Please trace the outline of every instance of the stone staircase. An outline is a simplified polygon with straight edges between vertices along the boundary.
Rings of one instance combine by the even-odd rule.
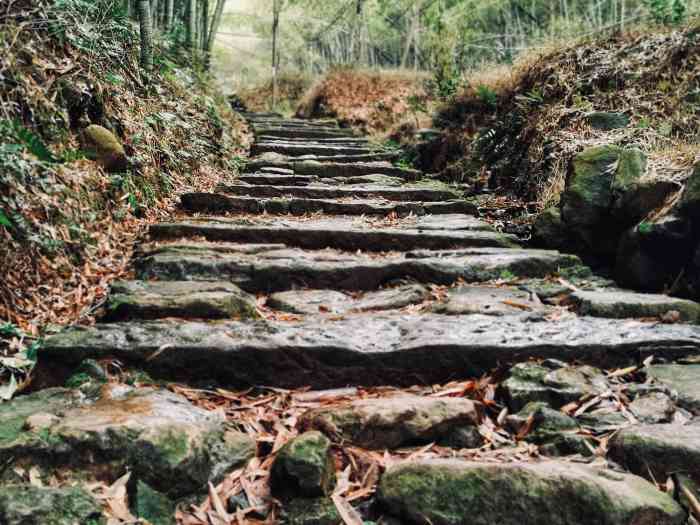
[[[206,393],[220,388],[339,389],[350,387],[353,394],[326,394],[348,400],[343,417],[332,408],[300,419],[295,431],[311,430],[282,447],[272,474],[273,494],[297,510],[282,520],[291,523],[354,523],[337,499],[331,500],[333,467],[310,457],[331,457],[333,448],[349,443],[368,448],[395,448],[439,443],[439,458],[387,464],[371,507],[360,509],[364,520],[385,514],[382,523],[686,523],[687,512],[670,497],[634,475],[561,460],[540,461],[537,454],[514,453],[502,464],[476,461],[465,449],[514,446],[523,439],[542,447],[541,455],[589,457],[607,428],[648,421],[625,405],[650,393],[663,395],[674,408],[642,433],[697,434],[700,393],[687,376],[700,377],[693,365],[700,355],[700,306],[690,301],[628,292],[591,273],[576,256],[527,248],[478,217],[477,207],[463,197],[467,188],[447,185],[417,171],[393,164],[396,156],[330,121],[301,121],[270,114],[246,114],[257,140],[244,174],[211,193],[182,194],[182,208],[190,217],[153,225],[134,258],[136,280],[114,284],[103,321],[92,327],[71,329],[47,339],[39,355],[44,377],[63,378],[91,363],[117,362],[125,370],[142,370],[157,382],[177,382]],[[106,437],[125,427],[135,436],[146,426],[157,436],[146,443],[157,457],[163,441],[157,434],[179,428],[193,436],[192,421],[205,420],[212,443],[231,443],[221,426],[170,392],[148,405],[146,422],[133,423],[132,400],[159,396],[151,387],[119,396],[109,393],[123,420],[102,419],[69,431],[72,440],[118,455]],[[218,444],[216,458],[203,461],[201,449],[184,447],[182,462],[200,465],[203,473],[185,490],[170,490],[132,448],[126,465],[146,487],[171,503],[206,491],[206,481],[218,482],[256,448],[239,436],[227,463]],[[611,444],[616,459],[639,475],[671,475],[678,466],[695,479],[700,475],[700,441],[697,437],[669,445],[669,463],[650,467],[655,456],[637,438]],[[461,382],[493,373],[506,379],[479,403],[454,398],[456,387],[430,387],[438,383]],[[361,400],[362,387],[411,387],[410,396]],[[483,414],[497,409],[503,429],[508,415],[513,435],[479,423]],[[656,380],[649,364],[652,360],[674,369]],[[81,418],[103,405],[105,393],[97,405],[82,406]],[[575,418],[603,409],[586,426]],[[617,368],[622,371],[607,376],[600,368]],[[57,435],[64,431],[49,421],[48,428]],[[234,508],[229,523],[238,523]]]

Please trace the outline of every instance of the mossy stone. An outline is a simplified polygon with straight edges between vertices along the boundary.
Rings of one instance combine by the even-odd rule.
[[[103,525],[107,520],[103,517],[101,507],[95,499],[85,491],[76,487],[60,488],[37,487],[30,485],[16,485],[12,486],[3,486],[0,490],[0,524],[5,525]]]
[[[538,525],[544,523],[555,525],[586,525],[593,523],[604,525],[628,525],[632,523],[647,523],[677,525],[685,524],[685,512],[670,496],[657,490],[653,485],[638,477],[566,462],[548,461],[537,463],[488,464],[454,460],[426,460],[396,464],[388,468],[379,485],[378,498],[381,505],[390,513],[408,523],[442,525],[461,525],[467,523],[475,525]]]
[[[89,125],[83,132],[85,146],[89,154],[93,155],[98,162],[109,172],[118,172],[125,171],[128,167],[128,160],[124,149],[120,141],[112,132],[101,126],[97,125]]]
[[[174,516],[175,512],[175,504],[165,495],[153,489],[145,483],[138,480],[134,497],[133,511],[136,517],[146,520],[153,525],[173,525],[175,522]]]
[[[329,498],[321,498],[311,499],[301,498],[291,501],[284,509],[284,515],[282,521],[283,525],[338,525],[342,523],[342,519],[339,514],[335,505]]]
[[[533,234],[532,232],[533,243],[537,246],[552,249],[560,249],[566,246],[569,241],[569,235],[565,224],[562,220],[560,210],[555,205],[547,208],[537,216],[533,225]]]
[[[590,126],[597,130],[606,131],[627,127],[629,125],[630,121],[629,117],[623,113],[615,112],[605,112],[600,111],[596,112],[593,112],[586,115],[586,120]]]
[[[685,181],[685,189],[681,198],[680,205],[680,210],[683,215],[690,217],[695,220],[700,219],[700,163],[695,165],[690,177]]]
[[[330,440],[318,431],[308,431],[292,439],[279,451],[272,468],[271,475],[271,487],[273,495],[283,500],[288,500],[296,496],[313,497],[331,494],[335,481],[335,467]]]

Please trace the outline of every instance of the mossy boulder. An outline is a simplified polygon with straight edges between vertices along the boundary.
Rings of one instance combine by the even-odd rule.
[[[381,480],[378,491],[378,501],[388,513],[401,518],[403,523],[442,525],[490,525],[496,523],[503,525],[587,525],[593,523],[604,525],[627,525],[647,523],[658,525],[682,525],[686,519],[684,510],[670,497],[640,477],[567,462],[547,461],[532,464],[522,463],[499,464],[469,462],[456,459],[445,459],[399,463],[389,467]]]
[[[653,424],[637,425],[620,430],[613,438],[610,443],[610,455],[616,461],[632,472],[645,477],[653,476],[657,480],[665,480],[670,475],[676,473],[684,473],[700,483],[700,425],[697,421],[688,425],[676,424]]]
[[[660,364],[658,365],[653,365],[647,368],[647,375],[670,389],[673,398],[678,405],[691,412],[695,415],[700,416],[700,364]]]
[[[154,281],[121,281],[112,284],[111,291],[108,301],[106,319],[112,321],[135,319],[155,319],[173,317],[196,319],[259,318],[255,297],[243,291],[234,284],[227,282]]]
[[[69,473],[69,478],[79,483],[99,479],[111,483],[128,470],[132,472],[132,479],[141,481],[173,500],[204,492],[208,482],[217,482],[228,472],[240,466],[254,455],[255,445],[251,439],[239,433],[226,430],[223,415],[194,407],[185,398],[168,391],[149,388],[134,388],[118,385],[106,385],[95,399],[86,398],[80,391],[59,389],[39,392],[0,406],[0,463],[10,466],[0,478],[0,484],[17,482],[13,477],[15,468],[26,469],[37,466],[41,480],[47,481],[58,470]]]
[[[125,171],[128,167],[128,160],[123,146],[118,138],[110,130],[98,125],[91,125],[84,129],[82,135],[85,149],[87,153],[100,163],[108,172],[118,172]]]
[[[538,215],[533,224],[532,240],[536,246],[551,249],[561,249],[567,246],[570,241],[566,225],[562,220],[561,213],[558,207],[554,206],[550,206]]]
[[[586,121],[592,128],[603,131],[608,131],[623,128],[628,126],[630,122],[629,117],[623,113],[615,112],[605,112],[600,111],[596,112],[592,112],[586,115]]]
[[[302,498],[294,500],[284,507],[284,514],[281,521],[285,525],[339,525],[343,522],[333,501],[329,498],[318,498],[310,499]]]
[[[335,482],[335,464],[329,439],[321,433],[316,431],[310,431],[302,434],[292,439],[279,450],[272,467],[270,481],[272,493],[280,499],[289,501],[295,497],[314,497],[328,495],[332,492]]]
[[[60,488],[38,487],[28,484],[0,486],[0,524],[5,525],[103,525],[108,521],[103,516],[101,506],[88,492],[78,487]]]
[[[401,446],[423,444],[450,438],[456,429],[478,425],[479,419],[478,405],[471,400],[459,398],[436,398],[404,395],[391,398],[358,400],[344,405],[320,408],[309,411],[302,416],[299,423],[302,428],[314,428],[330,434],[335,438],[363,447],[373,449],[396,448]]]
[[[577,366],[571,366],[555,360],[550,359],[538,364],[533,362],[519,363],[512,367],[508,377],[502,384],[502,388],[509,401],[509,406],[512,411],[520,411],[530,402],[542,402],[554,408],[558,408],[587,394],[599,394],[609,389],[605,375],[601,370],[587,365]]]
[[[602,253],[614,253],[617,239],[624,229],[632,225],[633,221],[628,224],[621,224],[617,221],[612,221],[612,211],[615,206],[646,172],[646,156],[639,149],[625,149],[612,145],[591,147],[573,157],[565,190],[562,197],[561,217],[566,226],[586,248]]]

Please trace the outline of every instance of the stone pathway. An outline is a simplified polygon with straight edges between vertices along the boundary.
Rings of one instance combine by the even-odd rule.
[[[243,514],[252,520],[306,524],[356,523],[358,519],[386,523],[545,523],[579,524],[688,523],[688,515],[700,512],[700,422],[700,328],[700,305],[689,301],[627,292],[592,274],[576,256],[528,248],[479,219],[476,205],[462,198],[466,188],[445,184],[391,162],[395,157],[330,121],[287,120],[272,114],[248,114],[257,139],[244,175],[212,192],[182,195],[182,207],[191,217],[154,225],[135,255],[135,280],[114,284],[102,322],[91,328],[73,328],[44,341],[39,380],[50,386],[66,381],[78,389],[50,388],[0,406],[0,485],[0,523],[99,523],[101,499],[85,487],[98,481],[112,485],[128,494],[128,513],[156,524],[173,522],[176,502],[180,504],[179,523],[239,523]],[[237,419],[247,405],[226,412],[205,410],[191,400],[243,389],[266,393],[265,407],[295,399],[306,409],[268,428]],[[231,485],[231,474],[247,464],[259,475],[260,486]],[[103,369],[117,366],[132,386],[109,382]],[[347,445],[365,460],[342,463]],[[282,503],[283,514],[275,516],[268,491]],[[58,501],[69,518],[51,521]],[[209,493],[209,507],[189,508]],[[280,389],[311,388],[305,395]],[[76,484],[67,489],[55,479]]]

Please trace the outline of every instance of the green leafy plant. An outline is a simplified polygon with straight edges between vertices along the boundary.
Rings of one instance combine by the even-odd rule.
[[[477,95],[481,101],[489,107],[494,108],[497,106],[498,96],[496,92],[488,86],[482,85],[478,85],[476,88]]]
[[[686,0],[646,0],[647,6],[655,22],[666,25],[677,25],[684,21],[687,15],[688,10]]]

